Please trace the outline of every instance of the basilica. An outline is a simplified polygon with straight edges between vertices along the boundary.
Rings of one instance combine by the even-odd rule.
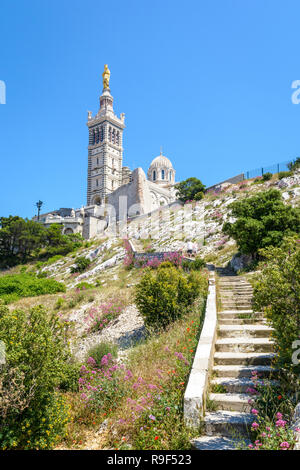
[[[160,152],[160,155],[153,159],[146,174],[141,167],[131,171],[129,167],[123,165],[123,132],[125,128],[125,116],[124,112],[119,117],[114,113],[113,100],[109,86],[110,72],[106,64],[102,76],[103,86],[98,113],[94,117],[89,110],[87,124],[89,135],[87,177],[87,204],[79,209],[62,208],[40,216],[40,222],[47,226],[53,223],[63,224],[63,233],[81,233],[83,237],[87,239],[103,233],[113,221],[119,221],[149,213],[163,205],[169,204],[176,200],[175,179],[175,171],[170,160]]]

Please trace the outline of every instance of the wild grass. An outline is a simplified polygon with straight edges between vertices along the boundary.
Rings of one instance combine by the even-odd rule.
[[[117,396],[117,401],[112,394],[111,403],[106,403],[104,408],[96,413],[83,404],[78,396],[72,395],[70,399],[73,410],[73,419],[69,427],[68,438],[65,444],[72,448],[76,446],[89,448],[92,433],[95,448],[134,449],[190,449],[190,439],[198,434],[199,430],[194,431],[185,427],[183,419],[183,396],[201,329],[205,304],[205,299],[199,299],[192,310],[165,329],[148,337],[144,342],[133,348],[124,365],[124,371],[120,370],[117,374],[116,385],[120,379],[120,386]],[[95,429],[102,429],[102,433],[95,435]]]

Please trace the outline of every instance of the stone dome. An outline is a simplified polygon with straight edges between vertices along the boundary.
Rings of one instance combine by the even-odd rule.
[[[169,169],[173,169],[173,167],[171,161],[166,157],[161,154],[155,158],[153,160],[150,165],[149,169],[155,167],[163,167]]]
[[[175,184],[175,171],[170,160],[161,153],[160,155],[153,159],[148,170],[147,174],[148,180],[149,180],[157,184],[164,185]]]

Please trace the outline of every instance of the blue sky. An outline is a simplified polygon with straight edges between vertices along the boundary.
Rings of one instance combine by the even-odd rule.
[[[299,23],[300,1],[256,0],[116,0],[112,1],[92,0],[1,0],[0,25],[0,79],[6,83],[6,105],[0,104],[0,151],[1,161],[0,216],[14,214],[31,217],[35,214],[35,201],[44,200],[44,212],[61,207],[79,207],[86,202],[87,147],[88,137],[86,124],[87,110],[97,111],[102,88],[101,77],[104,63],[108,63],[111,73],[110,85],[116,112],[126,113],[126,128],[124,132],[124,165],[147,168],[162,146],[164,154],[170,158],[177,172],[176,179],[181,180],[194,175],[209,185],[248,169],[283,161],[299,156],[300,120],[300,105],[291,104],[292,82],[300,78],[299,54],[300,32]]]

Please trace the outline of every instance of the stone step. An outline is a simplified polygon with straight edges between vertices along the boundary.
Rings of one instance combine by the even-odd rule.
[[[209,393],[209,399],[216,404],[219,410],[238,411],[248,413],[251,411],[251,406],[248,402],[252,399],[251,395],[242,393]]]
[[[214,361],[215,365],[270,365],[275,356],[275,353],[259,353],[253,352],[251,353],[235,352],[229,351],[231,352],[216,352],[214,356]]]
[[[251,305],[250,304],[246,304],[228,303],[221,303],[222,310],[232,310],[230,309],[239,310],[245,310],[250,309]]]
[[[218,324],[221,325],[229,325],[233,324],[235,325],[252,324],[256,324],[258,321],[261,325],[262,321],[260,318],[254,318],[250,319],[246,318],[219,318],[218,320]]]
[[[253,415],[249,413],[245,413],[233,411],[227,411],[222,410],[215,412],[210,412],[206,413],[204,420],[206,434],[210,436],[217,434],[228,437],[242,434],[246,434],[251,425],[253,421]]]
[[[251,378],[254,373],[258,373],[259,378],[272,376],[271,375],[276,373],[275,369],[268,365],[253,365],[249,366],[241,365],[214,365],[213,368],[213,372],[216,377],[239,378]]]
[[[247,315],[254,314],[253,309],[249,309],[249,308],[244,310],[230,309],[225,309],[220,312],[221,313],[225,315],[235,314],[236,315]],[[255,314],[260,313],[258,314],[262,314],[262,312],[256,312]]]
[[[191,441],[192,447],[197,450],[231,450],[244,449],[248,447],[251,443],[250,439],[246,439],[231,438],[219,435],[215,435],[213,436],[202,436]]]
[[[234,313],[230,313],[233,311],[222,311],[218,313],[218,319],[221,320],[235,319],[240,320],[247,319],[251,320],[253,319],[263,321],[265,321],[264,318],[263,314],[259,313],[253,313],[255,312],[249,313],[243,313],[245,312],[240,313],[240,312],[235,310]]]
[[[221,296],[220,299],[222,303],[251,303],[253,297],[251,296],[247,296],[241,295],[243,296],[239,296],[233,295],[235,296]]]
[[[249,288],[228,288],[220,287],[219,289],[219,293],[222,295],[252,295],[253,293],[253,289]]]
[[[253,290],[251,289],[227,289],[221,288],[220,287],[219,292],[222,296],[245,296],[243,295],[248,296],[253,295]]]
[[[240,325],[231,324],[229,325],[219,325],[219,337],[224,338],[231,338],[243,336],[248,336],[260,338],[262,337],[265,338],[272,333],[273,329],[267,325],[260,324]]]
[[[226,393],[249,393],[249,389],[253,389],[255,385],[251,378],[243,377],[238,378],[222,377],[218,377],[213,379],[210,383],[212,387],[213,393],[218,393],[215,388],[216,387],[222,388],[222,390],[226,390]],[[270,380],[273,385],[277,385],[278,381],[274,380]],[[257,383],[263,383],[260,379]],[[224,391],[220,393],[225,393]]]
[[[215,346],[217,352],[249,352],[247,353],[254,352],[273,352],[273,341],[269,338],[253,338],[237,337],[232,338],[222,338],[217,340]]]
[[[228,285],[234,285],[244,287],[244,286],[252,288],[252,287],[251,283],[244,281],[241,282],[241,281],[237,279],[235,280],[225,280],[219,279],[218,282],[219,286]]]

